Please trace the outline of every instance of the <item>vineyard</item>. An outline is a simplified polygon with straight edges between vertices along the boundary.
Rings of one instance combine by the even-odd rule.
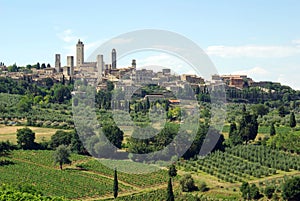
[[[168,177],[168,175],[166,171],[161,170],[146,174],[138,174],[139,172],[137,165],[134,163],[129,161],[125,162],[127,164],[127,168],[129,168],[136,171],[136,173],[135,174],[131,174],[125,173],[119,170],[118,177],[120,180],[130,184],[137,187],[148,187],[162,184],[167,183]],[[112,169],[96,160],[91,160],[87,162],[79,164],[79,166],[89,171],[95,172],[96,173],[100,173],[109,176],[109,175],[113,175],[113,169]],[[139,168],[144,168],[147,166],[142,166]]]
[[[233,183],[246,181],[253,180],[277,174],[279,170],[287,172],[293,170],[299,170],[300,166],[300,156],[269,149],[269,148],[262,146],[256,146],[252,145],[244,146],[243,145],[228,149],[224,152],[217,151],[213,153],[206,157],[193,161],[180,161],[179,164],[185,171],[196,172],[202,171],[207,173],[218,178],[223,181]]]
[[[104,165],[107,161],[101,163],[97,160],[87,156],[72,154],[70,158],[73,164],[71,166],[66,165],[62,171],[53,162],[53,151],[43,150],[32,150],[30,151],[19,150],[11,152],[8,156],[1,156],[1,160],[5,162],[0,167],[1,180],[0,184],[6,184],[16,186],[20,184],[25,184],[32,185],[39,191],[43,192],[45,196],[57,196],[69,199],[78,199],[106,197],[112,195],[113,169],[109,168],[115,166],[122,168],[129,168],[137,173],[135,174],[125,173],[118,170],[119,189],[119,193],[134,193],[143,192],[144,189],[161,189],[161,193],[158,194],[160,199],[165,189],[168,177],[167,171],[163,170],[157,170],[157,167],[153,167],[149,166],[149,171],[155,171],[147,174],[136,174],[144,172],[145,165],[128,161],[113,161],[111,166]],[[156,190],[153,196],[157,195]],[[138,196],[137,200],[141,197]]]
[[[113,193],[111,186],[113,182],[112,179],[102,176],[99,174],[92,174],[88,172],[78,170],[75,168],[68,168],[62,171],[57,168],[53,163],[52,152],[50,151],[14,151],[11,156],[5,157],[13,164],[5,165],[0,167],[1,180],[0,183],[4,183],[14,185],[16,185],[24,183],[33,185],[47,196],[60,196],[71,199],[75,199],[87,197],[102,196]],[[119,184],[120,192],[133,190],[130,186]],[[73,162],[80,160],[86,159],[88,158],[76,155],[72,155]]]

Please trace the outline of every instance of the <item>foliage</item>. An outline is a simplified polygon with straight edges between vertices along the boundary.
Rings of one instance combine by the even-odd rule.
[[[118,179],[127,183],[140,187],[147,187],[162,184],[167,182],[168,172],[164,170],[157,170],[153,172],[145,174],[146,173],[143,174],[145,167],[150,166],[148,165],[149,164],[145,165],[139,163],[128,161],[116,161],[117,165],[119,168],[118,175]],[[97,161],[99,160],[90,160],[90,161],[83,163],[79,164],[87,170],[102,174],[108,176],[110,176],[114,174],[113,170],[110,168],[111,164],[111,163],[106,164],[108,165],[103,165],[102,162]],[[123,166],[126,170],[131,169],[135,171],[131,173],[133,174],[121,172],[120,169]]]
[[[289,179],[283,184],[282,191],[282,195],[283,199],[290,201],[293,201],[300,200],[300,177],[297,177]]]
[[[0,141],[0,156],[3,155],[5,155],[14,148],[12,144],[8,141],[4,142],[6,141]]]
[[[251,140],[254,140],[256,137],[258,132],[258,128],[257,117],[256,115],[252,115],[248,112],[247,111],[243,112],[239,127],[239,131],[238,132],[243,142],[244,140],[246,143]]]
[[[170,177],[168,182],[167,193],[167,197],[166,201],[174,201],[175,200],[174,197],[172,186],[172,178]]]
[[[242,145],[240,145],[226,150],[226,153],[245,159],[252,162],[259,163],[260,166],[264,166],[270,168],[272,168],[285,171],[289,171],[292,169],[299,170],[300,168],[300,156],[298,155],[294,155],[290,153],[286,153],[281,151],[275,150],[268,147],[263,146],[247,145],[248,146]]]
[[[169,168],[169,169],[168,173],[170,177],[175,177],[177,174],[177,170],[175,165],[173,163]]]
[[[271,199],[275,191],[275,187],[273,186],[267,186],[264,190],[264,192],[265,196],[269,199]]]
[[[24,149],[33,149],[35,145],[34,141],[35,139],[35,134],[30,128],[24,127],[26,128],[18,129],[17,132],[17,142],[20,147]]]
[[[115,168],[114,173],[114,177],[113,190],[114,198],[116,199],[118,196],[118,180],[117,175],[117,171]]]
[[[65,145],[67,146],[71,144],[72,134],[70,132],[66,132],[62,130],[57,130],[54,135],[51,136],[50,145],[52,149],[54,149],[56,148],[60,145]]]
[[[261,116],[261,117],[267,114],[268,114],[269,110],[268,107],[263,104],[255,104],[257,105],[253,105],[252,108],[254,112],[254,114],[258,115],[256,116]]]
[[[70,155],[70,150],[64,145],[59,145],[56,149],[53,156],[54,158],[55,165],[57,163],[59,163],[60,167],[61,171],[62,169],[63,164],[71,164],[71,160],[69,159]]]
[[[242,197],[247,200],[252,199],[256,200],[260,198],[260,193],[258,188],[255,184],[249,185],[249,183],[247,182],[243,182],[240,188],[241,194],[242,192]]]
[[[120,129],[117,125],[113,124],[107,124],[103,126],[102,130],[105,135],[110,142],[118,148],[121,148],[123,139],[123,134],[124,134],[122,130],[120,130]]]
[[[96,174],[91,174],[91,172],[86,172],[74,169],[66,169],[66,171],[60,171],[53,166],[53,155],[54,151],[42,150],[44,151],[28,151],[19,150],[15,151],[12,151],[10,155],[10,159],[15,164],[7,166],[0,166],[0,172],[1,176],[0,185],[4,183],[15,186],[21,183],[22,185],[25,183],[30,184],[35,186],[37,190],[42,192],[48,196],[62,196],[69,199],[76,199],[81,200],[90,197],[97,197],[112,194],[112,179]],[[73,154],[71,156],[71,160],[77,162],[92,160],[90,157]],[[132,189],[132,187],[119,184],[120,192]],[[113,175],[113,169],[111,171],[109,176]],[[130,181],[130,174],[128,179]]]
[[[274,136],[276,133],[275,127],[273,122],[270,127],[270,136]]]
[[[290,127],[292,128],[296,127],[296,121],[294,112],[292,112],[290,116]]]
[[[185,174],[180,180],[181,190],[184,192],[190,192],[196,190],[197,190],[197,186],[196,188],[194,180],[191,175],[192,174]]]
[[[66,200],[64,198],[56,197],[44,196],[39,192],[31,186],[26,185],[22,186],[19,186],[19,188],[16,188],[9,185],[2,184],[2,186],[0,186],[0,201],[14,200],[33,201],[62,201]]]
[[[281,149],[281,150],[294,152],[299,154],[300,152],[300,132],[298,131],[293,131],[295,132],[290,132],[283,134],[278,134],[274,136],[267,141],[267,145],[272,148]]]

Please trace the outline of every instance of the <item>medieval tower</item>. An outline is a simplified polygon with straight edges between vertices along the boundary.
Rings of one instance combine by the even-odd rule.
[[[61,59],[60,54],[55,54],[55,69],[57,73],[58,71],[58,74],[61,70]]]
[[[117,61],[116,58],[116,50],[114,49],[112,49],[112,56],[111,54],[112,60],[112,69],[116,69],[117,62],[116,64]]]
[[[76,67],[78,67],[82,64],[84,63],[84,45],[82,41],[81,42],[79,38],[77,45],[76,46]]]
[[[72,78],[74,74],[74,57],[72,56],[67,56],[67,65],[70,69],[70,70],[69,74]]]

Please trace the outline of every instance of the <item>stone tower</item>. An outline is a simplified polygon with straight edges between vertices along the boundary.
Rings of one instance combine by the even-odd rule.
[[[61,59],[60,54],[55,54],[55,66],[56,72],[60,72],[61,70]]]
[[[98,81],[102,80],[102,75],[104,68],[104,66],[103,55],[97,55],[97,67],[98,77]]]
[[[81,42],[79,38],[77,45],[76,46],[76,67],[78,67],[82,64],[84,63],[84,45],[82,41]]]
[[[112,49],[112,69],[116,69],[117,62],[116,57],[116,50],[114,49]]]
[[[72,56],[67,56],[67,66],[70,67],[70,76],[73,77],[74,73],[74,57]]]
[[[135,70],[136,68],[136,60],[134,58],[132,61],[132,66]]]

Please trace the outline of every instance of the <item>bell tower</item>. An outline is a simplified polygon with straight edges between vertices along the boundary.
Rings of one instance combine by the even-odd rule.
[[[117,64],[116,55],[116,50],[114,49],[112,49],[111,57],[112,59],[112,69],[116,69]]]
[[[76,43],[76,67],[78,67],[82,64],[84,63],[84,45],[82,41],[81,42],[79,38],[77,45]]]

